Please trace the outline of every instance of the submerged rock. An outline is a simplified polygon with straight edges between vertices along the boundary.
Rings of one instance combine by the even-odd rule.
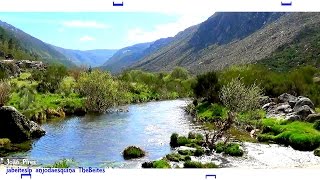
[[[0,107],[0,115],[1,119],[0,122],[0,137],[3,138],[8,138],[14,143],[24,142],[33,138],[38,138],[44,135],[45,135],[45,131],[36,123],[27,119],[26,117],[19,112],[13,107],[9,106],[2,106],[4,107]]]

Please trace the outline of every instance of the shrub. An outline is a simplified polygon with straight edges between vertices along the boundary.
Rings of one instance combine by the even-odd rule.
[[[205,98],[210,102],[218,102],[219,100],[219,95],[220,85],[218,81],[218,77],[216,73],[212,71],[205,74],[199,75],[197,76],[196,81],[196,82],[193,87],[193,91],[196,98]]]
[[[237,78],[236,79],[232,79],[228,84],[224,85],[221,89],[220,95],[220,99],[227,108],[234,112],[242,112],[249,111],[257,109],[260,105],[259,102],[259,98],[260,98],[262,94],[262,90],[255,84],[250,85],[252,86],[245,86],[241,81],[241,79]]]
[[[89,111],[102,113],[115,105],[120,104],[126,101],[125,97],[125,92],[118,81],[113,80],[112,76],[109,73],[96,70],[90,73],[82,73],[80,78],[78,81],[78,86],[80,94],[86,95],[86,107]]]
[[[191,140],[184,136],[179,136],[177,140],[178,147],[179,146],[185,146],[187,144],[191,143]]]
[[[176,133],[173,133],[170,138],[170,146],[173,147],[178,147],[178,136],[180,136]]]
[[[4,105],[9,101],[11,92],[11,87],[9,83],[3,80],[0,80],[0,108],[3,104]]]
[[[180,67],[176,67],[171,73],[170,76],[171,74],[171,78],[175,79],[179,79],[184,80],[188,79],[189,74],[187,70],[184,68]]]
[[[166,158],[167,160],[176,162],[185,161],[189,160],[190,156],[184,156],[177,153],[173,153],[166,155]]]
[[[224,151],[225,153],[231,156],[241,156],[243,155],[243,151],[240,149],[240,145],[239,144],[231,143],[227,145]]]
[[[163,159],[155,161],[153,161],[153,168],[171,168],[171,167],[168,161],[167,161]]]
[[[62,65],[54,64],[55,65],[50,65],[44,73],[42,79],[43,80],[39,83],[37,88],[38,92],[48,92],[53,93],[57,90],[58,90],[60,83],[65,76],[67,75],[67,71],[66,67]]]
[[[193,156],[194,154],[194,152],[190,150],[179,150],[178,153],[182,155]]]
[[[184,168],[218,168],[218,166],[213,163],[209,163],[203,164],[199,162],[191,161],[186,161],[184,164]]]
[[[197,148],[195,152],[194,151],[194,156],[198,156],[197,157],[201,156],[205,154],[205,152],[203,148]]]
[[[123,155],[124,159],[129,160],[127,159],[140,158],[145,156],[145,152],[140,148],[135,146],[131,146],[127,147],[123,152]]]
[[[225,148],[225,144],[222,142],[220,142],[216,144],[215,149],[216,153],[220,153],[224,152]]]

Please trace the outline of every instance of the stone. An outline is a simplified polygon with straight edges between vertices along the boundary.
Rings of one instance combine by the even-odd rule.
[[[297,113],[290,113],[286,115],[285,119],[289,121],[292,121],[301,120],[301,116],[296,114]]]
[[[292,101],[290,102],[295,102],[299,99],[298,98],[290,94],[286,93],[282,94],[278,97],[279,102],[282,103],[286,103]]]
[[[270,98],[268,97],[270,96],[262,96],[259,98],[259,102],[261,106],[271,102]]]
[[[306,117],[306,121],[312,123],[313,123],[318,120],[320,120],[320,113],[316,114],[310,114]]]
[[[262,109],[267,110],[271,107],[276,105],[277,104],[273,102],[269,102],[271,103],[268,103],[262,106]]]
[[[312,110],[312,108],[307,105],[304,105],[302,106],[298,109],[297,108],[296,114],[301,116],[303,118],[301,119],[306,119],[308,115],[316,113]]]
[[[0,138],[6,138],[10,139],[12,143],[18,143],[33,139],[34,138],[38,138],[44,135],[45,135],[45,131],[36,123],[27,119],[26,117],[19,112],[13,107],[9,106],[4,106],[0,108],[0,118],[1,116],[0,125]]]
[[[277,106],[275,110],[278,112],[288,112],[288,113],[292,111],[291,106],[288,104],[279,104],[281,105]]]
[[[294,111],[297,112],[302,106],[306,105],[310,107],[310,108],[314,110],[315,109],[314,105],[310,99],[306,97],[300,96],[299,96],[297,101],[294,107]]]

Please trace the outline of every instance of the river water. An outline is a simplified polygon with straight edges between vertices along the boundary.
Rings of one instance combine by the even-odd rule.
[[[31,150],[19,156],[23,156],[37,161],[38,164],[47,165],[64,158],[73,159],[80,166],[132,168],[140,168],[142,162],[158,159],[171,152],[169,144],[171,134],[175,132],[181,134],[187,135],[188,132],[201,130],[199,126],[194,124],[191,117],[185,113],[183,109],[189,102],[185,100],[170,100],[131,105],[127,106],[129,112],[125,112],[99,115],[87,115],[83,117],[74,117],[48,123],[42,126],[48,133],[38,140],[34,141],[33,146]],[[243,146],[246,152],[245,156],[240,158],[235,158],[217,154],[200,158],[201,161],[212,161],[224,167],[272,168],[283,167],[304,167],[318,165],[320,164],[320,158],[314,156],[312,152],[304,152],[296,151],[288,147],[282,147],[278,145],[267,145],[248,143],[244,143]],[[139,146],[147,152],[147,156],[141,159],[128,161],[124,160],[121,153],[126,147],[132,145]]]

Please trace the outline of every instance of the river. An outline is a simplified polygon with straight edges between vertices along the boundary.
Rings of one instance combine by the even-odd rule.
[[[192,118],[184,112],[183,108],[187,105],[188,100],[171,100],[128,105],[128,112],[115,113],[99,115],[87,115],[83,117],[73,117],[57,121],[53,121],[42,125],[48,134],[33,142],[32,150],[25,153],[12,155],[15,156],[22,156],[37,161],[38,164],[47,165],[64,158],[73,159],[80,166],[132,168],[140,168],[142,162],[158,159],[171,152],[169,144],[171,134],[175,132],[181,134],[187,135],[188,132],[200,130],[200,127],[192,122]],[[277,145],[266,145],[250,143],[244,143],[243,146],[246,152],[243,158],[234,158],[217,154],[200,158],[201,161],[212,161],[224,167],[241,167],[266,168],[289,167],[304,167],[318,165],[320,164],[320,158],[314,156],[312,152],[304,152],[296,151],[288,147],[284,147]],[[121,152],[129,145],[139,146],[147,152],[147,156],[141,159],[127,161],[123,159]]]

